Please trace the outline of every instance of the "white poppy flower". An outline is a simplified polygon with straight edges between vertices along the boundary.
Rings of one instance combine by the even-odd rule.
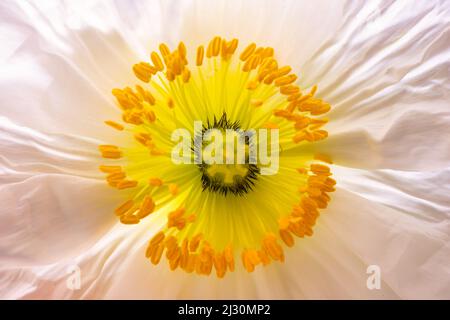
[[[1,71],[0,148],[0,254],[0,298],[16,299],[186,298],[241,299],[361,298],[366,299],[450,298],[450,95],[450,3],[443,1],[138,1],[0,2]],[[171,131],[183,126],[196,136],[191,124],[201,119],[208,129],[268,128],[280,130],[280,170],[272,175],[261,175],[261,162],[254,165],[174,164],[171,159]]]

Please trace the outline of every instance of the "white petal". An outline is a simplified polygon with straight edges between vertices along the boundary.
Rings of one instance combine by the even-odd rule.
[[[369,200],[391,207],[404,214],[410,215],[428,222],[433,222],[437,224],[446,224],[450,218],[450,200],[448,196],[450,189],[450,168],[440,170],[416,172],[387,170],[377,170],[371,171],[341,167],[335,166],[333,172],[338,183],[339,187],[357,194]]]
[[[21,125],[45,132],[70,134],[104,139],[108,137],[110,132],[102,121],[118,118],[120,114],[111,94],[111,89],[132,84],[136,82],[131,69],[133,63],[148,56],[149,49],[156,47],[163,35],[170,35],[175,29],[166,29],[163,34],[161,26],[176,23],[177,17],[171,15],[171,8],[156,2],[147,4],[143,9],[138,1],[135,6],[129,3],[116,7],[108,1],[98,1],[87,4],[75,4],[66,6],[62,3],[48,3],[48,7],[25,2],[1,5],[2,28],[0,30],[0,39],[9,38],[5,58],[1,60],[0,89],[2,93],[2,115]]]
[[[292,0],[288,1],[253,0],[249,1],[233,0],[221,0],[217,1],[194,1],[191,6],[186,5],[183,11],[182,32],[182,37],[194,46],[210,41],[213,36],[217,35],[229,38],[235,37],[239,39],[240,43],[238,51],[243,50],[245,45],[254,42],[259,45],[273,47],[282,64],[289,64],[302,73],[298,68],[302,62],[306,60],[325,43],[327,39],[339,26],[343,17],[343,11],[344,3],[340,1],[331,2],[322,0],[313,2]]]
[[[98,238],[117,222],[111,213],[117,198],[116,192],[105,190],[103,182],[96,180],[58,174],[44,174],[33,176],[18,182],[3,184],[0,188],[0,200],[2,204],[0,208],[0,215],[3,222],[0,233],[1,237],[2,266],[15,268],[55,262],[70,256],[77,255],[88,246],[92,245]]]
[[[431,1],[414,4],[408,1],[378,2],[360,8],[354,1],[347,9],[347,18],[335,34],[303,67],[308,83],[319,83],[318,95],[334,106],[329,114],[330,122],[327,128],[331,137],[317,146],[318,150],[331,154],[337,164],[362,168],[386,168],[408,170],[431,170],[446,167],[450,158],[450,141],[444,138],[450,134],[450,112],[448,107],[450,83],[448,76],[450,48],[448,42],[450,31],[450,3]]]

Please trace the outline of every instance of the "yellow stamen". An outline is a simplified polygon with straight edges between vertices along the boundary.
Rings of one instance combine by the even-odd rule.
[[[107,173],[120,172],[122,167],[118,166],[100,165],[99,168],[100,171],[104,173]]]
[[[259,99],[252,99],[250,102],[251,105],[255,107],[259,107],[263,104],[263,100]]]
[[[148,63],[142,62],[138,64],[135,64],[133,67],[133,71],[136,77],[142,81],[147,83],[150,81],[152,74],[152,68]]]
[[[218,56],[220,52],[221,46],[221,41],[222,41],[220,37],[215,37],[212,41],[212,56]]]
[[[127,201],[115,209],[115,214],[118,216],[120,216],[124,214],[130,209],[131,209],[134,203],[133,200],[129,200]]]
[[[149,184],[153,186],[160,186],[164,183],[163,182],[160,178],[152,178],[149,180]]]
[[[251,44],[247,46],[245,50],[241,53],[240,57],[239,57],[241,61],[245,61],[252,55],[256,48],[256,44],[255,43],[251,43]]]
[[[141,219],[147,216],[153,212],[155,208],[155,203],[151,197],[149,196],[145,196],[144,200],[142,202],[138,212],[137,215],[138,218]]]
[[[297,76],[294,74],[290,74],[276,79],[274,83],[276,87],[277,86],[283,86],[288,85],[296,81],[297,80]],[[296,94],[298,94],[297,92]]]
[[[161,43],[159,47],[160,52],[163,58],[163,59],[168,56],[170,55],[170,51],[167,45],[163,43]]]
[[[227,47],[227,53],[230,55],[234,54],[235,50],[236,51],[238,44],[238,39],[232,39],[228,46]]]
[[[164,69],[164,65],[161,59],[158,54],[159,53],[153,52],[151,54],[151,58],[152,62],[157,70],[159,71],[163,71]]]
[[[120,131],[124,130],[124,126],[116,122],[112,121],[108,121],[110,120],[104,122],[104,123],[110,126],[115,129],[119,130]]]
[[[123,180],[125,181],[121,181],[117,186],[118,189],[120,190],[129,188],[133,188],[137,186],[138,182],[137,181],[129,180]]]
[[[169,184],[168,189],[169,187],[169,191],[173,196],[174,194],[174,196],[178,194],[179,190],[178,186],[176,184],[172,183],[173,184]]]
[[[201,66],[203,61],[204,53],[204,48],[203,46],[199,46],[197,50],[196,64],[197,66]]]

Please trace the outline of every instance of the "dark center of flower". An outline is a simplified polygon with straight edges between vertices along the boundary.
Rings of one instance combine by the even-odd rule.
[[[227,119],[226,113],[224,113],[218,120],[215,116],[213,121],[208,120],[206,125],[203,126],[202,131],[195,134],[194,143],[194,154],[196,158],[201,157],[202,161],[198,166],[201,173],[201,179],[203,190],[222,194],[223,195],[233,194],[234,195],[242,196],[251,191],[260,172],[259,168],[256,164],[250,163],[248,148],[251,147],[251,140],[241,128],[238,121],[233,122]],[[233,131],[236,135],[236,141],[228,141],[221,147],[224,157],[231,156],[227,153],[231,148],[227,148],[226,144],[233,143],[234,147],[232,157],[235,160],[234,163],[215,163],[209,164],[205,162],[205,157],[200,154],[200,150],[203,152],[210,142],[205,142],[205,133],[213,128],[223,133]],[[237,151],[237,143],[239,140],[244,141],[246,151],[245,154],[245,161],[242,163],[238,163],[236,155]]]

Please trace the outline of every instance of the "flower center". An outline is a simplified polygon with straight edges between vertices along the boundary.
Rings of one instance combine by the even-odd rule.
[[[244,135],[238,122],[230,122],[227,117],[225,112],[218,121],[216,118],[212,122],[208,121],[201,133],[202,139],[208,130],[218,130],[221,135],[226,136],[225,132],[234,133],[234,135],[228,135],[233,138],[231,141],[227,140],[219,145],[216,150],[219,154],[213,154],[213,156],[223,160],[221,163],[216,163],[208,164],[203,158],[198,166],[201,173],[201,180],[204,191],[219,193],[225,196],[229,194],[242,196],[251,191],[259,173],[258,165],[250,163],[248,149],[250,142],[248,138]],[[208,145],[197,135],[194,141],[194,149],[195,157],[201,157],[200,153],[195,151],[200,149],[203,151]],[[244,159],[243,163],[237,163],[239,141],[243,141],[243,145],[245,149]],[[231,163],[225,163],[231,158]]]
[[[122,122],[107,120],[106,124],[124,134],[113,138],[120,141],[120,146],[106,144],[98,147],[108,164],[99,166],[105,175],[108,185],[121,191],[128,199],[116,208],[115,213],[123,224],[154,223],[159,220],[165,222],[162,230],[152,237],[147,247],[146,256],[154,265],[166,259],[171,270],[179,269],[207,276],[214,270],[219,278],[235,270],[235,260],[239,255],[244,269],[251,273],[257,266],[285,260],[283,246],[292,247],[296,237],[312,236],[320,210],[326,208],[335,184],[328,164],[332,163],[328,155],[315,153],[310,144],[327,138],[328,134],[322,127],[329,121],[322,116],[329,111],[331,106],[316,96],[317,85],[304,92],[299,87],[297,77],[289,66],[279,66],[272,47],[258,47],[252,42],[237,56],[238,39],[227,41],[220,37],[214,37],[205,48],[202,44],[191,57],[182,41],[172,52],[166,44],[159,45],[159,53],[152,51],[149,61],[135,64],[132,69],[136,77],[144,84],[112,90],[122,114]],[[196,123],[206,124],[196,128]],[[216,137],[219,142],[207,137]]]

